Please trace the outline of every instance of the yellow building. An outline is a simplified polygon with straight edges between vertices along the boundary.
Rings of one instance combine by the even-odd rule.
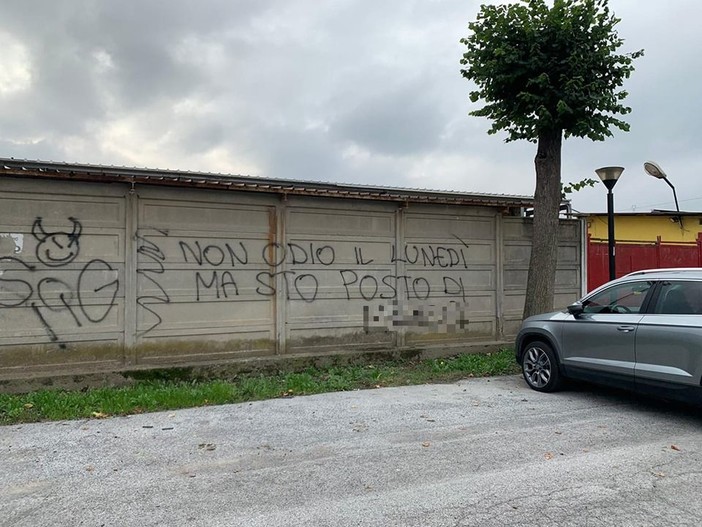
[[[614,221],[616,277],[620,277],[632,271],[650,268],[690,267],[702,267],[702,213],[655,210],[647,213],[616,213]],[[581,214],[587,225],[587,263],[586,267],[587,279],[587,289],[591,290],[609,280],[608,247],[608,215],[604,214]]]
[[[661,242],[672,243],[696,243],[700,232],[702,232],[702,213],[655,210],[647,213],[615,213],[615,238],[618,243],[637,242],[655,242],[660,238]],[[607,213],[602,214],[590,214],[584,215],[587,222],[587,232],[592,240],[608,240],[608,220]]]

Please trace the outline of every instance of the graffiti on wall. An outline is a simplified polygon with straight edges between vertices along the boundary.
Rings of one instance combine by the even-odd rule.
[[[361,299],[367,302],[381,301],[397,306],[399,301],[422,302],[434,297],[449,297],[449,307],[434,309],[430,304],[414,308],[410,315],[389,311],[377,316],[364,311],[364,328],[379,322],[389,328],[412,325],[436,327],[440,331],[456,331],[463,328],[466,321],[467,287],[459,271],[469,269],[467,254],[470,246],[456,236],[459,243],[446,246],[439,244],[405,244],[401,246],[389,245],[389,253],[382,258],[370,258],[368,248],[361,244],[356,245],[328,242],[290,243],[242,241],[202,240],[172,237],[164,230],[147,229],[137,234],[139,259],[137,273],[143,277],[144,289],[151,292],[137,297],[137,302],[148,314],[146,328],[140,332],[143,336],[159,327],[164,320],[159,305],[170,304],[172,300],[163,281],[167,272],[178,273],[180,287],[192,295],[191,301],[233,300],[243,294],[270,297],[281,295],[288,300],[312,303],[320,299],[320,290],[339,289],[346,300]],[[415,267],[413,272],[399,274],[394,271],[398,262]],[[422,274],[426,269],[444,272],[432,281]],[[166,242],[171,249],[169,259],[164,249]]]
[[[34,260],[28,261],[18,256],[0,256],[0,308],[30,308],[50,339],[61,347],[65,347],[64,340],[56,328],[53,320],[61,320],[60,325],[63,329],[104,322],[115,304],[119,288],[117,272],[109,263],[101,259],[92,259],[81,265],[72,265],[80,255],[82,224],[78,219],[69,216],[70,227],[66,230],[46,230],[42,217],[36,217],[30,231],[35,243]],[[25,240],[22,234],[7,233],[15,242],[14,254],[22,254]]]
[[[136,300],[144,321],[140,334],[145,335],[162,325],[165,317],[163,307],[173,302],[173,294],[165,284],[179,284],[178,301],[203,302],[235,300],[243,294],[268,298],[280,295],[288,300],[312,303],[322,299],[364,301],[363,328],[417,326],[452,332],[463,328],[466,322],[467,290],[460,271],[469,269],[467,254],[468,244],[456,237],[459,242],[451,245],[429,244],[389,245],[385,255],[365,245],[334,242],[281,243],[266,241],[226,241],[171,237],[166,229],[146,228],[136,233],[137,273],[139,278]],[[115,307],[120,288],[119,273],[109,262],[99,258],[81,258],[81,252],[86,242],[81,221],[69,216],[64,227],[49,228],[41,217],[36,217],[29,234],[1,233],[0,241],[7,240],[0,257],[0,309],[27,309],[51,341],[63,348],[79,328],[103,323]],[[168,273],[178,273],[175,282],[166,280]],[[398,262],[408,269],[403,273],[396,272]],[[166,238],[169,243],[170,253],[161,245]],[[431,304],[434,297],[439,297],[437,306]],[[433,271],[432,278],[426,274],[427,269]],[[34,257],[24,256],[28,250]]]
[[[388,260],[381,262],[364,258],[362,246],[352,246],[356,268],[333,268],[337,283],[343,286],[347,300],[359,295],[368,302],[377,298],[388,300],[397,299],[403,290],[407,300],[417,299],[423,300],[435,293],[427,277],[389,273],[378,276],[363,269],[369,266],[394,266],[397,261],[420,265],[426,268],[455,269],[469,269],[464,250],[428,244],[423,246],[406,245],[398,252],[393,244]],[[260,253],[263,261],[271,270],[258,272],[256,276],[256,294],[263,296],[274,296],[278,292],[275,283],[276,277],[282,276],[284,292],[287,299],[314,302],[317,298],[320,286],[319,274],[311,271],[301,272],[293,268],[297,266],[319,265],[323,268],[336,264],[338,248],[329,244],[318,246],[312,243],[307,247],[294,243],[282,244],[271,242],[263,246]],[[202,245],[198,242],[179,240],[183,263],[193,263],[208,270],[197,270],[193,275],[196,300],[200,302],[202,290],[213,289],[217,299],[239,295],[239,287],[235,275],[235,269],[247,266],[249,251],[242,241],[234,249],[230,243]],[[462,278],[446,275],[442,277],[442,294],[461,296],[464,301],[467,293]],[[286,269],[278,271],[285,263]]]
[[[145,262],[139,264],[136,271],[138,275],[142,276],[147,283],[153,286],[155,293],[137,295],[137,305],[149,313],[151,317],[150,326],[141,334],[147,334],[160,325],[163,319],[154,305],[159,304],[169,304],[171,300],[169,294],[161,283],[160,277],[165,273],[164,263],[167,257],[157,244],[146,237],[146,235],[137,233],[137,254],[142,256]],[[168,237],[168,231],[157,229],[148,229],[149,233]]]
[[[469,306],[466,302],[452,301],[442,305],[401,305],[394,299],[390,306],[383,303],[373,305],[371,304],[363,306],[363,329],[367,332],[374,328],[387,329],[391,330],[401,327],[425,327],[436,333],[453,333],[466,328],[469,322],[467,315]]]

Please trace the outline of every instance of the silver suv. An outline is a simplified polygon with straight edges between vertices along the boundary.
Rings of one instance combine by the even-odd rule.
[[[576,378],[699,403],[702,399],[702,268],[640,270],[603,285],[563,311],[534,316],[524,320],[516,340],[516,356],[528,385],[536,391],[551,392],[559,389],[564,378]]]

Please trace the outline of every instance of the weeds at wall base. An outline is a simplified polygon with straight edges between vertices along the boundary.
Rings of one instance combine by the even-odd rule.
[[[98,388],[81,391],[42,390],[18,395],[0,394],[0,425],[56,420],[93,419],[158,411],[332,392],[418,384],[454,382],[465,378],[513,374],[519,371],[512,350],[505,349],[498,352],[482,354],[463,354],[452,357],[420,360],[411,358],[323,367],[310,367],[297,371],[270,373],[239,373],[228,379],[199,379],[185,376],[181,369],[170,372],[164,369],[157,375],[135,380],[132,385],[118,388]]]

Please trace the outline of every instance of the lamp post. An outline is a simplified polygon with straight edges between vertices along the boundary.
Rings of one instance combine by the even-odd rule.
[[[614,198],[612,190],[625,168],[621,167],[615,167],[605,167],[594,170],[608,190],[607,201],[608,225],[608,245],[609,267],[609,279],[614,281],[615,277],[615,248],[614,225]]]
[[[670,186],[673,191],[674,199],[676,207],[676,211],[678,212],[678,219],[681,229],[683,229],[683,220],[680,211],[677,197],[675,188],[672,184],[668,179],[666,174],[658,164],[652,161],[648,161],[644,163],[644,169],[649,175],[658,179],[662,179]]]

